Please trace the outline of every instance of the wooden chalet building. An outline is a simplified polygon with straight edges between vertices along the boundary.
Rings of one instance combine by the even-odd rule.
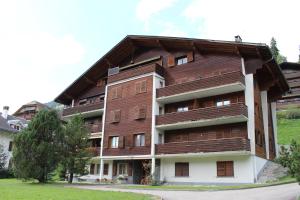
[[[280,64],[280,66],[285,77],[289,85],[290,89],[287,94],[283,96],[282,99],[278,100],[278,105],[277,109],[285,109],[292,106],[292,107],[296,107],[300,108],[300,65],[299,63],[285,62]]]
[[[273,58],[267,45],[255,43],[244,43],[237,37],[235,42],[169,37],[145,36],[127,36],[85,72],[54,100],[67,106],[62,112],[65,119],[80,112],[90,126],[93,144],[96,149],[98,159],[91,167],[91,173],[96,174],[102,180],[116,179],[120,176],[125,177],[128,183],[143,183],[145,175],[144,163],[149,163],[153,176],[158,180],[165,182],[188,183],[252,183],[256,181],[259,173],[263,168],[267,160],[273,160],[277,155],[276,101],[290,89],[279,67]]]

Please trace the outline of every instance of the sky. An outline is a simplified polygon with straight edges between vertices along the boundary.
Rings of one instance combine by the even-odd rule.
[[[281,54],[287,57],[288,61],[294,62],[298,61],[300,39],[299,12],[300,0],[250,0],[245,1],[232,0],[115,0],[0,0],[0,113],[3,106],[10,106],[10,114],[17,110],[20,106],[35,99],[43,103],[51,101],[56,97],[86,70],[117,43],[127,35],[155,35],[200,38],[204,39],[227,40],[232,41],[235,35],[240,35],[245,42],[255,42],[269,44],[271,37],[275,37]]]

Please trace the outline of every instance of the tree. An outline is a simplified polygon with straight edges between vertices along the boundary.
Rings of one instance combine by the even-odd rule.
[[[279,50],[277,46],[277,42],[273,36],[271,39],[270,45],[270,49],[274,58],[279,64],[283,62],[287,62],[287,58],[285,56],[281,55]]]
[[[288,171],[290,175],[297,178],[298,182],[300,182],[300,144],[298,143],[294,140],[292,140],[291,144],[289,149],[288,149],[283,146],[282,146],[280,154],[280,156],[277,161],[283,166],[288,168]]]
[[[3,147],[0,143],[0,170],[4,169],[4,168],[6,164],[7,155],[6,154],[3,149]]]
[[[41,183],[46,182],[49,178],[50,173],[55,170],[61,158],[62,145],[63,137],[62,125],[60,120],[55,110],[41,110],[32,120],[29,124],[27,128],[22,130],[22,132],[16,136],[13,154],[14,170],[15,174],[18,178],[22,178],[26,180],[31,178],[36,179]]]
[[[73,178],[74,174],[84,174],[85,172],[85,168],[89,160],[91,155],[88,151],[89,143],[88,141],[89,135],[85,125],[84,124],[83,118],[79,115],[78,115],[74,117],[69,121],[68,122],[65,127],[64,148],[65,149],[64,154],[64,158],[62,162],[69,174],[68,182],[71,183],[73,182]]]

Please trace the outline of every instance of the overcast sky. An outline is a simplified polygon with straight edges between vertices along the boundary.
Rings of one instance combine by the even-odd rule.
[[[133,0],[111,0],[107,1],[101,0],[6,0],[0,0],[0,112],[5,104],[9,106],[11,114],[23,104],[33,100],[39,101],[43,103],[51,101],[89,67],[118,42],[128,34],[178,36],[224,40],[233,40],[234,35],[240,34],[244,41],[251,42],[268,43],[273,35],[276,39],[281,53],[287,57],[289,61],[298,61],[300,38],[299,13],[300,0],[271,1],[253,0],[249,1],[229,0]]]

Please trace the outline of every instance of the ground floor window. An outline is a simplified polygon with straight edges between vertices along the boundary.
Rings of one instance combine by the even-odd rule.
[[[118,175],[127,175],[128,174],[127,171],[127,163],[118,163]]]
[[[96,167],[96,174],[100,174],[100,164],[97,164]]]
[[[185,162],[177,162],[179,163],[175,163],[175,176],[178,177],[185,177],[189,176],[189,163]]]
[[[103,175],[108,175],[109,165],[110,164],[105,163],[103,167]]]
[[[91,164],[90,167],[90,174],[94,174],[95,164]]]
[[[218,161],[217,164],[217,176],[220,177],[232,177],[234,176],[234,172],[233,161]]]

